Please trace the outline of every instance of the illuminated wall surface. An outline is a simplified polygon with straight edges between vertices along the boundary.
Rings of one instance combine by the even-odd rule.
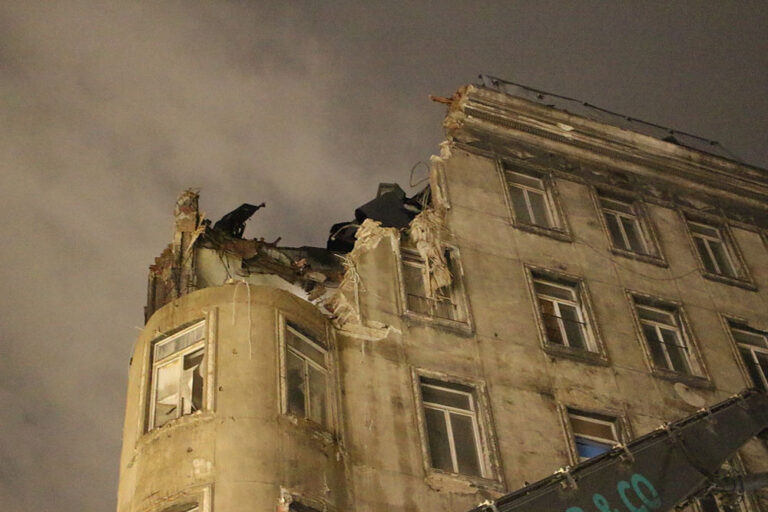
[[[364,511],[465,511],[544,477],[751,387],[768,387],[768,173],[686,144],[687,137],[656,136],[554,108],[488,84],[461,88],[451,100],[444,124],[446,139],[431,161],[428,188],[407,198],[397,186],[383,184],[375,200],[359,208],[354,220],[335,226],[331,249],[285,248],[259,240],[242,240],[242,224],[256,207],[237,210],[217,224],[202,221],[195,192],[184,192],[176,205],[174,240],[150,268],[146,326],[137,341],[130,369],[118,501],[118,512],[299,510]],[[754,439],[725,468],[732,472],[768,471],[766,446]],[[654,510],[654,494],[642,475],[621,484],[631,503]],[[685,505],[701,512],[724,510],[715,496]],[[734,505],[741,511],[759,511],[761,496],[754,494]],[[597,499],[595,510],[626,509]]]

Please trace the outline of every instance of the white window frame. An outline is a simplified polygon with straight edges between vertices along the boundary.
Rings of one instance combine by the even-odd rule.
[[[622,442],[623,435],[620,426],[621,418],[604,414],[600,414],[590,413],[575,409],[566,408],[566,417],[568,422],[570,438],[572,445],[572,455],[575,462],[582,462],[590,458],[579,456],[578,449],[577,437],[593,441],[610,446],[609,450]],[[577,433],[573,425],[572,418],[577,418],[584,421],[610,426],[614,436],[613,440],[582,433]],[[611,418],[610,420],[602,419],[604,418]]]
[[[514,187],[521,190],[525,201],[525,209],[532,222],[526,222],[520,219],[515,216],[515,221],[536,226],[546,229],[556,229],[558,225],[554,209],[548,193],[546,184],[542,178],[535,176],[531,174],[505,168],[504,170],[507,187]],[[546,219],[538,219],[535,210],[532,205],[530,197],[532,193],[540,196],[544,207],[544,212]],[[539,183],[540,187],[533,187],[522,182],[520,182],[526,180],[533,180]],[[514,175],[523,176],[523,180],[515,181]],[[540,221],[545,220],[546,224]],[[514,202],[513,204],[513,213],[514,211]]]
[[[281,413],[307,422],[326,432],[331,432],[335,426],[333,399],[333,372],[331,366],[330,348],[323,344],[327,336],[323,337],[323,341],[311,337],[318,335],[309,329],[303,329],[300,324],[278,312],[280,368],[280,405]],[[325,423],[319,422],[311,417],[311,391],[304,392],[304,407],[305,411],[302,417],[289,409],[288,396],[289,391],[287,358],[289,353],[300,359],[303,364],[303,385],[308,387],[309,379],[308,375],[310,366],[324,375],[325,385]],[[299,350],[289,346],[286,334],[288,330],[312,348],[323,354],[324,366],[320,365]]]
[[[607,363],[607,357],[598,332],[585,284],[581,279],[575,276],[567,276],[537,267],[525,265],[542,347],[550,353],[576,358],[583,361],[603,364]],[[571,346],[572,340],[568,339],[558,304],[572,306],[576,311],[584,342],[584,347],[577,347]],[[541,299],[552,303],[558,314],[557,323],[564,344],[550,341],[547,334],[547,330],[541,305]],[[539,293],[536,289],[536,282],[546,285],[566,290],[570,293],[573,300],[569,300],[544,293]]]
[[[672,310],[648,305],[636,302],[635,306],[638,319],[641,325],[646,325],[653,328],[657,338],[655,341],[659,344],[665,360],[666,366],[660,369],[667,371],[689,375],[696,375],[695,366],[691,353],[691,347],[683,329],[679,311],[676,309]],[[674,332],[684,357],[684,362],[689,371],[676,370],[669,352],[668,344],[663,338],[661,334],[661,329]],[[642,317],[640,313],[641,308],[670,318],[670,323],[666,323]],[[645,336],[645,331],[641,328],[642,337],[648,345],[648,349],[651,353],[651,359],[655,367],[656,363],[652,355],[653,352],[650,346],[651,341]]]
[[[742,277],[741,266],[737,262],[732,253],[730,240],[724,235],[722,227],[688,219],[687,219],[689,230],[693,239],[695,249],[699,260],[705,272],[733,279],[738,279]],[[711,244],[713,243],[719,245],[727,266],[729,266],[728,272],[724,272],[720,267]],[[701,252],[700,246],[696,243],[696,239],[701,240],[706,250],[707,255],[714,271],[708,269],[704,256]],[[714,231],[717,235],[709,235],[701,232],[702,229]],[[697,227],[700,231],[695,231]]]
[[[425,410],[430,409],[443,412],[453,469],[453,473],[460,474],[458,466],[458,460],[456,452],[456,443],[451,425],[450,414],[455,414],[471,418],[475,446],[475,450],[478,460],[478,467],[480,470],[481,475],[467,475],[486,478],[488,473],[486,465],[478,420],[477,402],[474,390],[471,392],[463,391],[450,386],[449,382],[442,386],[424,381],[421,377],[419,382],[421,391],[426,387],[436,389],[445,392],[453,393],[467,397],[470,405],[470,409],[463,409],[444,404],[426,401],[423,397],[422,391],[422,406]],[[427,432],[427,436],[429,436],[428,427],[425,420],[425,425]],[[433,466],[433,469],[440,469]]]
[[[618,247],[615,240],[607,219],[606,220],[606,226],[612,245],[616,248],[624,251],[647,256],[653,255],[650,249],[651,245],[643,228],[643,217],[638,212],[635,203],[601,193],[598,193],[598,198],[601,209],[604,216],[610,216],[614,217],[620,233],[624,247]],[[642,253],[634,250],[622,219],[626,219],[633,225],[638,238],[638,241],[642,248]],[[610,203],[618,203],[622,205],[632,212],[632,214],[615,208],[610,206]]]
[[[497,161],[497,167],[511,223],[517,228],[552,237],[559,240],[568,241],[572,240],[568,227],[565,214],[558,199],[557,189],[550,173],[544,170],[533,169],[521,162]],[[511,187],[520,191],[525,202],[523,207],[531,221],[531,223],[517,216],[515,208],[517,202],[513,200]],[[542,200],[545,219],[538,219],[531,202],[530,194],[538,194]]]
[[[207,369],[209,357],[207,344],[208,336],[206,320],[202,320],[169,335],[157,340],[150,344],[150,384],[148,388],[149,411],[146,430],[151,431],[173,422],[184,416],[190,415],[197,411],[184,412],[182,389],[183,384],[182,380],[184,375],[183,368],[184,358],[188,355],[196,352],[202,349],[203,353],[200,372],[203,380],[202,403],[199,410],[205,410],[207,404],[208,374]],[[176,407],[176,413],[175,418],[169,420],[162,425],[156,425],[156,411],[158,375],[160,369],[176,362],[182,367],[179,372],[178,395],[179,402]],[[202,330],[202,337],[187,346],[172,352],[157,360],[155,356],[159,347],[172,342],[198,329]]]
[[[561,313],[561,306],[569,306],[573,307],[578,318],[577,323],[581,325],[581,330],[587,350],[592,352],[597,351],[589,333],[589,325],[585,316],[579,297],[577,286],[568,286],[549,280],[535,276],[533,277],[534,289],[538,301],[546,300],[551,302],[556,313],[555,318],[563,341],[562,345],[573,349],[584,350],[580,347],[575,347],[571,346],[572,340],[569,339],[564,323],[565,321]],[[574,297],[571,301],[560,297],[556,297],[536,290],[535,286],[538,282],[539,283],[565,290]],[[545,324],[544,316],[546,315],[541,309],[541,303],[537,302],[539,309],[540,319],[543,324]],[[551,344],[561,345],[548,340],[547,341]]]
[[[737,351],[745,367],[746,373],[753,385],[768,392],[768,375],[758,361],[756,353],[760,353],[768,357],[768,333],[751,328],[746,325],[729,320],[728,324],[731,336],[736,345]],[[762,343],[762,347],[752,344],[739,341],[736,335],[737,332],[745,334],[751,337],[761,338]],[[745,355],[743,351],[747,351],[760,376],[761,382],[754,382],[754,378],[748,367],[749,363],[744,360]]]
[[[493,422],[485,386],[482,382],[447,375],[441,372],[415,368],[411,368],[412,381],[415,410],[421,445],[423,465],[427,480],[437,485],[445,485],[448,481],[459,480],[475,486],[499,492],[504,491],[504,487],[497,442],[493,427]],[[430,385],[453,392],[471,393],[471,402],[474,415],[473,429],[479,465],[482,476],[472,475],[445,471],[432,465],[432,455],[430,447],[425,405],[422,393],[422,384]],[[430,407],[447,410],[450,406],[428,402]],[[456,412],[467,414],[467,409],[461,409]],[[456,460],[452,457],[452,464]]]
[[[675,381],[682,381],[687,384],[698,387],[707,387],[711,385],[705,364],[697,345],[696,339],[682,305],[678,302],[659,298],[638,291],[624,290],[630,303],[638,340],[646,357],[647,364],[654,376]],[[660,327],[674,330],[679,341],[683,343],[686,348],[683,353],[689,372],[675,370],[671,362],[665,343],[661,343],[661,349],[664,356],[665,366],[657,365],[654,359],[653,350],[645,335],[642,325],[650,325],[653,329],[658,339]],[[659,312],[672,317],[674,323],[670,324],[649,319],[641,320],[639,308],[644,308],[653,313]]]

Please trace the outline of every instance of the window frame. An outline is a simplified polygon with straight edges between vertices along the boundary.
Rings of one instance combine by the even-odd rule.
[[[584,362],[604,365],[608,364],[608,357],[596,319],[593,307],[585,280],[580,277],[551,270],[536,266],[525,264],[524,268],[529,290],[540,342],[542,349],[552,355],[568,357]],[[536,289],[537,282],[564,289],[569,290],[576,299],[573,303],[583,326],[582,334],[586,348],[573,347],[566,344],[553,343],[549,339],[540,302],[541,298],[539,293]],[[546,296],[546,300],[556,301],[565,303],[566,299]],[[568,338],[563,332],[564,327],[561,320],[558,324],[564,340]]]
[[[690,322],[684,309],[682,303],[631,290],[625,290],[630,305],[637,338],[640,344],[648,367],[652,375],[668,380],[683,382],[692,386],[709,388],[712,386],[706,365],[698,347],[698,342],[692,330]],[[690,372],[683,372],[670,368],[661,367],[656,364],[650,344],[646,337],[643,329],[644,321],[640,317],[638,306],[645,309],[658,311],[672,316],[676,323],[675,327],[687,352],[687,358],[686,362]],[[669,363],[671,359],[668,355],[665,342],[660,342],[665,354],[665,360]],[[645,319],[646,324],[654,321]]]
[[[611,253],[663,267],[669,267],[662,253],[657,232],[649,211],[641,197],[628,191],[602,185],[591,187],[592,196],[602,228],[609,242]],[[646,252],[640,253],[633,250],[617,246],[606,217],[608,209],[617,216],[628,218],[632,219]],[[630,208],[634,213],[620,212],[605,206],[603,200],[622,203]],[[630,248],[631,245],[624,234],[625,241]],[[623,234],[625,229],[623,225],[619,223]]]
[[[472,326],[469,302],[464,281],[464,272],[458,248],[450,244],[443,243],[442,248],[448,255],[449,266],[452,276],[450,295],[451,304],[455,307],[457,314],[456,319],[442,317],[417,311],[409,307],[409,296],[418,296],[409,292],[406,277],[405,266],[418,267],[422,277],[423,289],[427,289],[429,282],[426,263],[417,251],[408,242],[405,234],[402,234],[397,249],[397,270],[399,289],[400,310],[403,316],[421,321],[426,321],[466,333],[472,332]],[[427,297],[422,297],[426,300],[440,300]]]
[[[552,172],[532,166],[524,162],[506,159],[497,161],[497,168],[507,208],[510,223],[519,229],[554,238],[563,241],[572,242],[572,236]],[[535,218],[535,214],[531,210],[527,192],[536,188],[508,180],[508,173],[521,175],[531,179],[538,180],[542,186],[541,192],[544,204],[551,226],[547,226],[523,221],[518,218],[515,212],[515,206],[509,188],[513,186],[522,189],[526,195],[526,209],[531,217]]]
[[[212,408],[213,401],[211,396],[212,384],[211,380],[212,372],[212,364],[211,352],[213,331],[210,315],[188,322],[155,338],[148,343],[148,353],[146,370],[146,389],[142,394],[145,398],[145,417],[143,421],[143,433],[149,433],[177,423],[184,418],[194,416]],[[179,376],[178,390],[179,400],[183,399],[181,390],[183,374],[183,363],[187,355],[193,354],[199,350],[203,352],[201,363],[202,383],[201,397],[202,401],[200,408],[187,414],[183,414],[183,404],[177,405],[178,414],[161,425],[155,426],[157,379],[159,369],[176,361],[182,366]],[[169,342],[199,328],[203,330],[202,338],[181,349],[175,351],[155,361],[156,350],[159,345]]]
[[[725,218],[681,209],[681,214],[688,236],[689,244],[696,260],[702,276],[706,279],[736,286],[753,291],[757,290],[743,256],[731,230],[729,221]],[[723,252],[723,256],[731,267],[734,275],[730,275],[715,271],[709,270],[697,243],[697,239],[704,241],[710,259],[716,271],[719,265],[710,245],[706,240],[719,242]],[[716,232],[718,236],[707,235],[695,232],[694,227],[712,230]]]
[[[760,369],[762,382],[758,384],[754,380],[747,363],[744,359],[743,349],[749,350],[753,358],[755,358],[754,352],[755,350],[768,356],[768,331],[763,330],[752,326],[747,320],[733,316],[725,315],[721,315],[726,332],[731,344],[735,359],[747,386],[762,389],[768,392],[768,371],[766,371],[758,364],[758,368]],[[765,345],[764,347],[759,347],[738,341],[734,334],[734,330],[738,330],[746,333],[763,337]]]
[[[331,336],[325,325],[321,336],[316,329],[304,327],[302,322],[294,321],[293,317],[278,310],[277,315],[277,333],[279,366],[279,412],[320,433],[325,433],[328,441],[333,439],[332,433],[337,429],[335,400],[336,374],[333,363]],[[288,356],[289,352],[303,361],[303,367],[305,382],[307,378],[308,366],[318,369],[319,364],[293,347],[289,347],[286,334],[287,328],[314,349],[323,353],[325,368],[320,368],[325,377],[325,425],[310,417],[311,395],[305,397],[305,415],[301,416],[290,410],[288,397],[289,389],[287,380],[288,376]]]
[[[412,368],[412,381],[417,422],[422,454],[423,467],[428,480],[456,479],[470,482],[478,486],[502,492],[504,487],[497,441],[493,427],[491,412],[485,384],[479,381],[447,375],[441,372],[431,371],[419,368]],[[476,409],[473,424],[478,460],[481,476],[450,472],[432,466],[432,455],[430,449],[428,428],[425,412],[426,408],[422,391],[423,379],[429,380],[426,385],[470,395]],[[472,391],[465,391],[455,388],[466,388]],[[446,384],[442,388],[439,383]],[[452,463],[456,460],[452,456]]]
[[[597,410],[593,409],[567,405],[560,403],[558,406],[566,440],[569,463],[575,465],[590,458],[582,459],[579,455],[576,440],[576,434],[571,421],[571,416],[576,416],[590,420],[596,420],[606,423],[610,423],[617,439],[610,449],[616,446],[626,443],[632,436],[629,422],[624,412],[615,410]]]

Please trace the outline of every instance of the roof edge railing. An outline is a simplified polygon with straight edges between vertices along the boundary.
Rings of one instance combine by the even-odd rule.
[[[722,146],[719,142],[689,133],[608,110],[578,99],[545,91],[486,74],[479,74],[480,86],[506,94],[519,97],[595,121],[606,123],[679,145],[732,160],[738,163],[744,164],[743,160]]]

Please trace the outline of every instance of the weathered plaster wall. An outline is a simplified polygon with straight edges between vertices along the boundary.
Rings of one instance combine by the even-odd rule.
[[[573,149],[559,124],[512,135],[515,123],[495,124],[491,116],[471,118],[454,109],[447,118],[448,135],[458,144],[444,143],[441,157],[434,157],[430,181],[435,210],[445,214],[444,242],[457,249],[468,310],[468,321],[441,322],[405,311],[398,231],[367,221],[357,234],[364,236],[347,256],[347,271],[335,301],[308,303],[306,291],[260,268],[246,277],[237,273],[242,261],[235,255],[200,246],[194,249],[196,287],[201,288],[162,307],[150,318],[137,343],[130,371],[118,512],[154,512],[207,495],[218,511],[274,510],[284,489],[328,505],[330,510],[366,512],[462,511],[545,476],[573,461],[563,420],[565,406],[622,417],[628,436],[638,436],[698,409],[682,398],[674,380],[653,375],[635,319],[627,290],[681,303],[707,378],[685,380],[688,394],[712,405],[749,385],[723,317],[738,317],[768,331],[768,244],[764,233],[744,221],[760,209],[758,188],[746,213],[731,216],[730,228],[756,290],[703,278],[680,208],[674,206],[681,192],[660,189],[666,183],[683,184],[690,205],[711,193],[689,177],[712,171],[709,182],[734,167],[712,157],[690,158],[690,151],[611,128],[601,132],[589,123],[589,145],[613,137],[605,152],[584,144]],[[209,321],[209,407],[145,434],[149,348],[157,336],[204,317]],[[491,465],[484,479],[432,471],[424,441],[417,373],[475,385],[480,403],[484,457]],[[333,385],[334,425],[329,434],[280,411],[279,311],[307,329],[327,334]],[[578,277],[586,291],[595,333],[605,352],[590,362],[545,351],[527,271],[530,266]],[[659,242],[662,264],[629,258],[613,253],[591,186],[592,180],[622,185],[654,182],[638,189]],[[496,152],[507,158],[531,159],[553,173],[554,188],[562,212],[564,232],[554,237],[519,228],[512,220]],[[749,471],[768,471],[767,447],[755,440],[740,452]],[[678,165],[686,173],[661,173],[648,163]],[[718,197],[737,202],[739,184],[730,184]],[[613,158],[623,151],[631,154],[631,162]],[[754,168],[747,174],[761,188]],[[335,330],[325,317],[334,314]]]
[[[329,442],[304,423],[281,414],[279,403],[278,352],[277,329],[279,312],[298,324],[325,337],[327,321],[314,306],[284,291],[240,283],[199,290],[169,303],[154,314],[138,339],[130,370],[124,434],[118,511],[123,512],[164,510],[168,506],[196,499],[198,489],[211,488],[216,510],[237,511],[274,510],[283,487],[300,494],[325,500],[340,510],[345,510],[347,501],[344,462],[338,442]],[[208,318],[211,335],[206,364],[213,365],[215,376],[205,384],[212,387],[213,406],[145,433],[143,426],[147,393],[148,350],[157,335],[202,318]]]

